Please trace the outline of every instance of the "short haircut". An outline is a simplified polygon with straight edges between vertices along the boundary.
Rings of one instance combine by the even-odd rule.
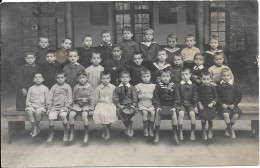
[[[47,55],[48,54],[54,54],[55,56],[55,51],[53,50],[48,50],[46,53],[46,57]]]
[[[134,52],[133,57],[133,59],[135,55],[141,55],[141,58],[143,58],[143,54],[140,52]]]
[[[103,34],[105,34],[109,33],[111,36],[111,32],[108,30],[103,30],[101,33],[101,38]]]
[[[122,50],[122,46],[118,44],[114,44],[112,47],[112,50],[114,50],[114,48],[120,48],[118,49]]]
[[[211,79],[211,75],[209,71],[203,71],[202,73],[201,71],[201,76],[210,76]]]
[[[38,39],[40,43],[41,39],[47,39],[49,42],[49,38],[47,37],[42,36],[38,38]]]
[[[169,68],[164,68],[166,69],[160,70],[158,71],[158,75],[156,76],[160,76],[164,73],[169,73],[171,75],[172,72],[171,71]]]
[[[217,35],[211,35],[209,39],[209,41],[214,40],[220,41],[219,40],[219,39]]]
[[[40,74],[41,74],[42,78],[43,76],[42,72],[38,71],[37,71],[34,73],[34,78],[35,76],[35,75]]]
[[[65,78],[66,76],[67,78],[67,73],[66,75],[65,71],[61,70],[61,71],[56,72],[56,77],[59,75],[63,74]]]
[[[108,75],[111,77],[111,73],[109,71],[105,70],[106,71],[102,71],[100,74],[101,79],[103,77],[101,76]]]
[[[182,54],[178,54],[176,55],[175,55],[173,59],[176,57],[181,57],[182,60],[184,60],[184,58]]]
[[[194,60],[197,58],[195,57],[202,56],[203,61],[205,61],[205,56],[201,53],[196,53],[194,56]]]
[[[224,60],[224,56],[223,52],[217,52],[214,54],[214,58],[219,55],[221,55],[223,58]]]
[[[177,43],[177,36],[174,34],[169,34],[167,37],[167,41],[168,43],[168,39],[175,39]]]
[[[66,37],[62,39],[62,43],[66,42],[64,41],[66,40],[68,40],[72,41],[72,39],[68,37]]]
[[[122,75],[127,74],[130,78],[130,73],[127,71],[124,71],[120,72],[119,76],[121,79]]]
[[[99,55],[101,59],[101,53],[96,51],[93,52],[91,52],[91,58],[95,55],[93,54],[98,55]]]
[[[230,72],[231,74],[231,70],[228,68],[223,68],[221,71],[221,75],[226,72]]]
[[[193,38],[195,42],[195,40],[196,40],[194,35],[192,34],[188,34],[185,38],[185,42],[187,39],[188,38]]]
[[[69,53],[74,52],[76,52],[78,56],[78,51],[76,49],[72,49],[68,51],[68,55],[69,57]]]
[[[82,41],[86,40],[84,39],[88,37],[92,38],[92,36],[88,34],[86,35],[85,35],[82,37]]]
[[[78,71],[76,76],[77,78],[82,75],[87,77],[87,74],[85,70],[80,70],[82,71]]]
[[[158,51],[158,55],[160,52],[165,52],[166,55],[168,55],[167,51],[164,49],[162,49]]]
[[[148,32],[152,32],[150,33],[154,34],[154,30],[150,28],[145,28],[144,31],[144,35]]]
[[[131,31],[129,32],[133,33],[133,31],[131,27],[129,26],[124,26],[122,30],[122,34],[124,31]]]
[[[188,71],[191,75],[191,70],[188,68],[184,68],[180,71],[183,72]]]
[[[36,54],[33,52],[29,52],[25,53],[24,59],[25,58],[29,55],[33,55],[36,59]]]
[[[150,74],[151,76],[151,71],[145,68],[146,69],[142,69],[141,72],[141,76],[146,74]]]

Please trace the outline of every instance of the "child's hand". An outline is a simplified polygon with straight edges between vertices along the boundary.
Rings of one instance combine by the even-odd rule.
[[[68,108],[67,107],[63,107],[61,110],[61,111],[66,112],[68,112]]]
[[[181,109],[181,107],[178,106],[177,109],[179,112]]]
[[[24,87],[22,90],[22,94],[25,96],[27,96],[27,91]]]
[[[161,108],[157,108],[156,112],[159,113],[157,112],[161,111]]]
[[[195,106],[194,110],[197,115],[198,112],[198,108],[196,107]]]
[[[173,111],[174,114],[176,112],[176,108],[173,108],[169,111]]]
[[[49,116],[50,110],[49,108],[46,112],[47,116],[48,114]]]
[[[222,108],[228,108],[228,105],[226,104],[222,104]]]
[[[200,102],[199,107],[199,109],[202,110],[205,108],[203,106]]]
[[[232,104],[230,105],[229,106],[230,109],[234,109],[234,105]]]
[[[112,70],[117,70],[117,67],[113,67]]]
[[[207,106],[211,108],[212,108],[214,104],[212,103],[211,103]]]
[[[217,84],[211,81],[210,84],[210,86],[217,86]]]

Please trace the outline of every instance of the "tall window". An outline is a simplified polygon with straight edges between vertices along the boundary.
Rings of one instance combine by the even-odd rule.
[[[221,1],[217,1],[219,2],[211,2],[210,7],[210,34],[213,35],[217,35],[219,38],[219,42],[222,46],[226,46],[226,15],[225,6],[225,2]]]
[[[114,14],[115,18],[114,17],[115,23],[115,41],[117,42],[121,40],[122,36],[122,28],[125,26],[131,26],[133,30],[134,34],[133,39],[137,42],[139,42],[143,40],[143,30],[148,27],[149,27],[153,26],[152,25],[151,19],[152,21],[151,12],[151,7],[152,7],[150,2],[115,2],[115,11],[114,9],[115,15]]]

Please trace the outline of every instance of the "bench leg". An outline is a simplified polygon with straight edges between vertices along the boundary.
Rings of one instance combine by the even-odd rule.
[[[252,120],[251,123],[251,130],[253,131],[254,129],[255,135],[259,136],[259,120]]]
[[[17,134],[15,133],[20,133],[24,131],[25,129],[25,121],[8,121],[8,143],[11,144],[15,135]]]

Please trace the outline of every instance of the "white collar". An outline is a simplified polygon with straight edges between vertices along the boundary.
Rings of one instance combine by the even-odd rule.
[[[186,82],[182,80],[180,83],[182,84],[182,85],[186,83],[190,85],[192,84],[191,80],[190,80]]]
[[[146,42],[142,42],[140,43],[148,47],[157,42],[153,41],[151,41],[150,45],[148,46]]]
[[[75,66],[81,65],[77,62],[71,65],[77,65]]]
[[[209,51],[205,51],[205,52],[213,55],[217,52],[223,52],[223,50],[218,50],[215,52],[214,52],[210,50]]]
[[[170,52],[171,53],[173,53],[179,50],[181,49],[179,48],[175,48],[175,50],[172,50],[168,48],[163,48],[166,50]]]
[[[228,81],[230,82],[226,82],[222,80],[220,83],[220,84],[224,84],[227,83],[231,85],[233,85],[233,81],[231,80]]]
[[[107,87],[111,87],[113,85],[109,83],[110,84],[106,85],[106,86],[101,83],[100,86],[101,84],[101,88]]]
[[[127,86],[129,88],[131,86],[128,82],[125,86]],[[119,86],[120,87],[124,86],[123,82],[122,84],[121,82]]]
[[[204,65],[200,65],[200,66],[195,65],[193,69],[195,70],[196,69],[200,69],[200,70],[204,68]]]
[[[86,84],[82,86],[83,85],[78,84],[78,87],[81,89],[85,88],[86,89],[91,86],[91,84],[87,82]]]
[[[153,65],[155,66],[160,70],[161,70],[169,66],[171,66],[171,65],[166,63],[162,68],[159,67],[157,63],[158,62],[154,62]]]

